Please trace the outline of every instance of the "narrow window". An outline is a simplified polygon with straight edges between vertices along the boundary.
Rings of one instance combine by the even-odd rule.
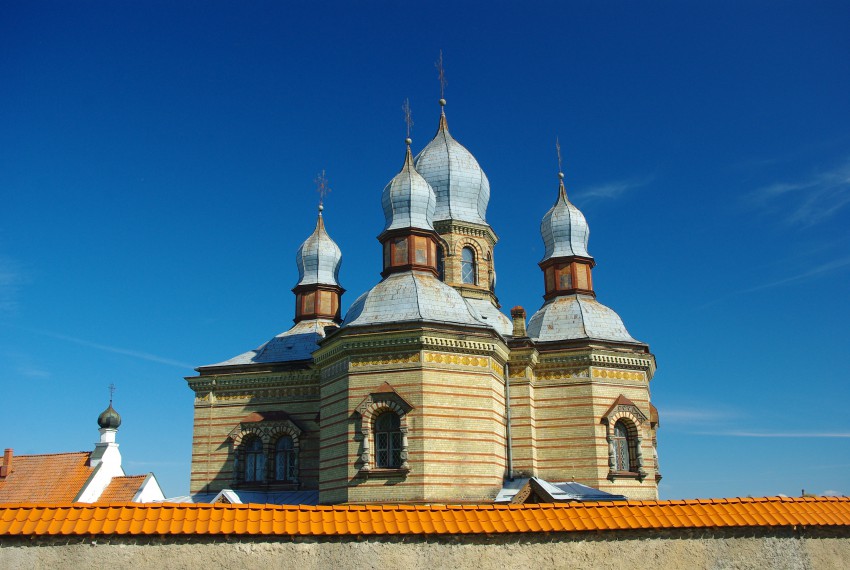
[[[442,281],[444,281],[444,251],[442,246],[438,246],[436,250],[436,266],[438,274],[438,278]]]
[[[396,238],[393,242],[394,251],[393,260],[393,265],[397,266],[400,265],[405,265],[409,263],[408,252],[408,244],[406,236],[401,238]]]
[[[428,244],[425,237],[417,236],[413,236],[415,246],[414,255],[415,263],[422,265],[428,265]]]
[[[476,269],[475,256],[473,250],[468,247],[462,248],[461,263],[461,272],[462,282],[466,284],[475,284],[476,280]]]
[[[399,468],[401,465],[401,456],[402,440],[400,428],[400,419],[398,415],[392,412],[385,412],[379,416],[375,421],[375,438],[376,466],[379,468]]]
[[[296,478],[296,459],[294,445],[292,437],[288,435],[284,435],[277,441],[275,449],[275,479],[279,481],[290,482],[294,482]]]
[[[559,290],[567,290],[572,289],[572,279],[570,265],[569,264],[559,267],[558,271],[559,275]]]
[[[251,482],[262,481],[264,478],[265,458],[263,452],[263,447],[262,442],[259,438],[253,437],[247,444],[245,455],[245,482]]]
[[[630,442],[627,428],[623,421],[619,421],[615,424],[614,431],[614,439],[613,437],[615,460],[615,470],[626,472],[631,471]]]

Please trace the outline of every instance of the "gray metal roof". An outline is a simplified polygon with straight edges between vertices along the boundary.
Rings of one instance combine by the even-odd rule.
[[[542,478],[531,478],[536,484],[535,489],[543,494],[547,502],[599,501],[628,500],[625,496],[608,493],[592,487],[575,482],[551,483]],[[500,503],[509,503],[514,497],[530,480],[529,478],[516,478],[512,480],[505,480],[503,487],[493,502]]]
[[[299,280],[296,286],[318,284],[335,285],[339,286],[338,277],[342,256],[340,249],[327,233],[325,229],[322,215],[320,210],[315,230],[299,248],[296,254],[296,262],[299,273]]]
[[[409,145],[408,144],[404,165],[401,171],[387,184],[382,193],[382,203],[385,219],[385,231],[402,228],[416,228],[434,231],[431,221],[434,215],[436,206],[436,198],[433,190],[423,177],[415,170]]]
[[[304,360],[310,360],[319,340],[325,337],[324,327],[337,326],[333,321],[322,319],[311,319],[302,321],[294,325],[291,329],[276,336],[256,349],[246,352],[220,363],[202,366],[202,368],[225,366],[236,366],[260,363],[279,363]]]
[[[444,115],[441,115],[440,125],[436,136],[416,157],[414,163],[417,170],[432,187],[436,195],[436,210],[433,220],[451,219],[486,225],[486,211],[490,196],[489,181],[473,155],[450,135]]]
[[[407,271],[392,274],[362,295],[354,302],[346,315],[342,327],[395,323],[399,322],[424,321],[476,326],[481,327],[490,325],[456,290],[442,282],[429,272]]]
[[[541,263],[553,257],[577,256],[592,257],[587,250],[589,231],[588,225],[584,216],[567,198],[563,182],[561,181],[558,198],[553,206],[544,216],[541,223],[541,232],[545,247],[545,252]]]
[[[477,310],[484,322],[495,328],[498,332],[504,336],[511,336],[513,333],[513,321],[503,313],[488,299],[480,299],[466,298],[467,303]]]
[[[245,504],[249,503],[279,505],[318,505],[318,490],[283,491],[252,491],[226,489],[218,492],[202,493],[168,498],[162,501],[153,501],[157,502],[180,503],[193,503],[212,504],[224,499],[231,504]]]
[[[530,319],[527,326],[527,335],[535,341],[542,342],[579,339],[592,339],[634,343],[639,343],[627,331],[620,317],[611,309],[603,305],[590,295],[575,294],[557,297],[544,304]]]

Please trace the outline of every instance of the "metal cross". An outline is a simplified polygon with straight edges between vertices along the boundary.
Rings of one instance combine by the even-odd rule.
[[[410,106],[409,104],[409,100],[406,98],[402,107],[405,117],[405,121],[407,125],[407,138],[410,138],[413,124],[414,124],[412,119]]]
[[[437,62],[435,62],[436,69],[437,67],[440,84],[440,96],[442,100],[444,97],[444,92],[447,82],[446,82],[443,64],[443,60],[442,50],[439,51],[439,58]]]
[[[322,205],[324,198],[331,190],[328,185],[328,179],[327,181],[325,170],[323,169],[320,174],[316,177],[315,181],[316,185],[316,190],[320,197],[320,205]]]
[[[114,393],[116,389],[114,383],[111,383],[108,388],[110,393],[110,405],[112,404],[113,400]]]
[[[562,165],[562,161],[561,148],[559,143],[559,139],[560,138],[556,137],[556,149],[558,161],[558,172],[561,173],[563,172]]]

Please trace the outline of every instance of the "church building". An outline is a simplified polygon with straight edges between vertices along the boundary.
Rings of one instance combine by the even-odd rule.
[[[659,474],[656,448],[657,412],[651,404],[649,386],[656,364],[648,345],[631,337],[616,312],[597,301],[592,275],[595,261],[588,250],[589,228],[584,216],[568,199],[563,173],[552,189],[553,204],[540,223],[545,253],[539,264],[543,304],[528,320],[521,306],[504,315],[495,293],[494,249],[498,238],[486,219],[491,185],[474,156],[449,133],[443,98],[436,136],[414,158],[408,137],[401,170],[386,184],[381,201],[386,222],[379,236],[383,266],[381,280],[342,311],[341,248],[329,237],[320,206],[316,228],[296,252],[299,279],[294,288],[295,325],[259,347],[225,361],[197,368],[199,375],[186,378],[195,395],[190,493],[211,497],[227,490],[253,497],[252,502],[305,503],[488,503],[500,497],[558,496],[568,483],[634,499],[656,499]],[[516,491],[523,480],[536,482],[525,493]]]

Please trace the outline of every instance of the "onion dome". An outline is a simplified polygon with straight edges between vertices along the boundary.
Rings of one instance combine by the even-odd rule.
[[[101,429],[118,429],[121,423],[121,417],[112,406],[111,400],[108,408],[101,413],[98,417],[97,422]]]
[[[444,111],[442,111],[438,130],[434,138],[417,156],[414,161],[415,168],[435,191],[437,201],[434,221],[450,219],[486,225],[486,211],[490,197],[490,188],[488,179],[475,158],[465,147],[454,139],[449,132]],[[445,99],[440,99],[441,106],[445,106]]]
[[[577,294],[573,295],[560,296],[548,302],[532,316],[527,325],[527,335],[535,341],[542,342],[587,339],[632,343],[639,343],[627,331],[619,315],[611,309],[600,303],[590,295]]]
[[[576,256],[593,259],[587,250],[589,231],[588,225],[584,216],[567,198],[563,180],[563,173],[559,173],[560,180],[559,195],[554,205],[544,216],[541,223],[541,232],[546,250],[540,264],[552,258]]]
[[[320,204],[318,218],[315,230],[299,248],[296,255],[296,262],[299,273],[299,280],[296,286],[319,284],[339,286],[338,277],[342,255],[340,249],[327,233],[325,229],[322,214],[323,208]]]
[[[382,205],[386,222],[384,231],[406,228],[415,228],[430,231],[434,231],[431,221],[435,215],[436,201],[435,194],[432,188],[414,167],[410,147],[411,141],[408,137],[406,154],[404,164],[401,170],[385,187],[382,194]]]
[[[428,272],[408,271],[401,273],[393,273],[361,296],[353,303],[344,320],[342,326],[361,326],[405,322],[419,322],[423,321],[482,327],[490,326],[472,306],[453,288],[445,284]]]

